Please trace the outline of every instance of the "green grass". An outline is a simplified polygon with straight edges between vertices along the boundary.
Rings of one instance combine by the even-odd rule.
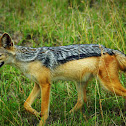
[[[109,0],[97,1],[90,9],[90,2],[85,0],[74,0],[69,2],[69,0],[31,0],[33,1],[27,0],[2,0],[0,3],[0,33],[7,32],[10,34],[17,45],[22,45],[35,47],[46,46],[55,46],[75,44],[80,44],[93,43],[102,44],[109,48],[117,49],[124,52],[126,55],[126,6],[124,1]],[[126,125],[126,107],[125,100],[121,97],[116,97],[102,90],[102,88],[98,85],[95,79],[88,85],[87,92],[88,103],[84,105],[82,113],[78,111],[73,115],[68,113],[71,108],[75,105],[77,98],[77,94],[75,86],[73,82],[63,82],[61,81],[52,83],[52,90],[50,102],[50,116],[47,122],[47,125],[60,126],[68,125],[73,126],[91,126],[98,125],[103,126]],[[37,125],[38,121],[35,116],[32,115],[24,111],[23,104],[32,89],[34,84],[26,78],[16,69],[9,66],[5,66],[0,69],[0,110],[0,126],[13,126],[21,125],[19,126]],[[40,100],[38,99],[34,102],[33,107],[39,111],[40,111]],[[125,74],[121,73],[120,74],[121,83],[125,86],[126,84],[126,78]]]

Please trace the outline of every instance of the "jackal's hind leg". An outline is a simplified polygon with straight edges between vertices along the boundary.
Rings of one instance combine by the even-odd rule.
[[[79,109],[81,109],[83,105],[83,101],[86,102],[87,101],[86,96],[86,89],[88,82],[88,80],[86,83],[78,84],[76,86],[78,94],[78,97],[77,102],[73,108],[68,112],[71,113],[72,113],[78,110]]]
[[[119,67],[119,63],[118,63],[116,58],[115,56],[111,56],[106,54],[107,55],[102,56],[100,61],[99,64],[98,77],[101,82],[103,85],[104,86],[110,91],[117,95],[119,95],[125,97],[126,97],[126,90],[121,84],[119,78],[119,73],[118,75]]]
[[[34,87],[31,92],[29,96],[25,102],[24,104],[24,108],[29,112],[32,114],[33,114],[37,117],[40,115],[39,112],[38,112],[30,106],[32,105],[32,104],[36,98],[39,94],[40,93],[40,89],[39,85],[35,83]]]
[[[112,92],[116,95],[123,96],[126,100],[126,90],[121,84],[119,80],[115,78],[115,80],[111,82],[112,81],[101,80],[101,82],[108,90]]]
[[[107,69],[101,69],[98,75],[99,79],[104,87],[108,89],[108,90],[112,92],[116,95],[122,96],[126,98],[126,89],[122,86],[120,82],[119,77],[117,70],[118,69],[112,69],[111,71],[111,67],[106,68],[108,67],[105,68]],[[114,65],[113,66],[114,68]]]

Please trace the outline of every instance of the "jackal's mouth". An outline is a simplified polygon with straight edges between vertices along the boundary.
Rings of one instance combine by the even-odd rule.
[[[4,65],[4,61],[0,63],[0,68]]]

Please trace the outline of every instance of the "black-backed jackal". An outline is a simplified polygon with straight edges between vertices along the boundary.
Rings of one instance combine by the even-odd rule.
[[[58,79],[65,80],[76,81],[77,83],[78,99],[76,104],[70,112],[74,112],[83,106],[83,101],[86,102],[86,87],[88,82],[91,77],[96,76],[104,87],[110,91],[116,94],[121,96],[126,97],[126,90],[121,84],[119,78],[118,71],[121,70],[126,72],[126,55],[117,50],[108,49],[101,45],[93,44],[79,45],[75,45],[55,47],[50,47],[34,48],[18,46],[14,45],[14,44],[10,36],[5,32],[0,39],[0,68],[5,64],[9,64],[15,66],[21,70],[26,76],[35,82],[34,88],[24,104],[25,109],[38,117],[40,114],[41,118],[39,125],[44,125],[48,117],[49,109],[49,101],[50,95],[51,81],[56,80],[60,80]],[[31,107],[32,104],[38,95],[41,92],[41,114]]]

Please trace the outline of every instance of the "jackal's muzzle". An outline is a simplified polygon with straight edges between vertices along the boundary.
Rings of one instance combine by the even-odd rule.
[[[4,65],[4,61],[0,63],[0,68]]]

